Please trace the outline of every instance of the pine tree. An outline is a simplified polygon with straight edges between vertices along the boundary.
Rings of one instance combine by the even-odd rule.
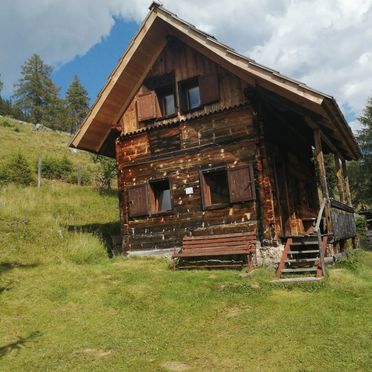
[[[75,75],[66,93],[66,105],[69,116],[69,120],[70,130],[71,134],[75,133],[77,129],[86,116],[89,110],[89,97],[87,91],[81,83],[78,77]]]
[[[3,83],[1,79],[1,73],[0,75],[0,99],[1,97],[1,92],[3,88]]]
[[[51,79],[52,67],[44,63],[40,56],[34,53],[29,59],[27,59],[21,68],[21,77],[15,87],[16,89],[14,95],[16,100],[16,104],[30,121],[34,123],[42,123],[54,127],[56,126],[55,120],[53,116],[59,109],[61,105],[61,101],[58,96],[59,89]]]
[[[360,161],[355,161],[350,163],[348,169],[350,177],[352,195],[354,204],[359,205],[363,208],[368,207],[372,207],[372,97],[369,98],[366,106],[358,120],[362,125],[362,129],[358,132],[357,139],[363,156]]]

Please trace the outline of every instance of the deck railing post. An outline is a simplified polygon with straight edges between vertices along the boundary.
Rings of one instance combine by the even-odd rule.
[[[324,160],[324,156],[322,147],[321,132],[319,128],[314,128],[314,141],[316,154],[316,158],[318,167],[322,195],[322,199],[326,199],[327,202],[325,208],[325,213],[327,225],[328,232],[331,228],[331,216],[329,202],[330,201],[328,188],[326,176],[326,170]]]

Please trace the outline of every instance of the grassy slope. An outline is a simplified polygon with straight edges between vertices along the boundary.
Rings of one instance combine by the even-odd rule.
[[[43,130],[39,131],[33,130],[33,125],[25,123],[6,117],[0,117],[0,162],[5,160],[15,153],[20,152],[26,155],[30,162],[36,165],[37,159],[48,156],[67,157],[74,163],[79,163],[89,169],[94,169],[95,167],[91,160],[91,156],[85,152],[72,152],[68,147],[71,138],[67,133]]]
[[[372,255],[366,253],[359,271],[338,268],[330,271],[330,278],[322,285],[289,289],[273,287],[267,284],[273,273],[258,269],[251,278],[241,278],[236,271],[171,272],[167,261],[158,260],[107,258],[107,239],[110,233],[117,233],[117,199],[115,195],[100,195],[90,187],[78,187],[55,182],[46,182],[41,190],[8,186],[0,191],[0,371],[89,370],[103,371],[130,370],[292,370],[367,370],[371,363],[371,327]],[[62,133],[33,131],[31,126],[0,117],[0,162],[20,149],[34,164],[39,156],[68,156],[73,162],[92,167],[89,154],[73,153],[66,147],[70,137]],[[3,127],[5,119],[11,126]]]
[[[208,271],[172,272],[167,261],[152,259],[107,259],[104,245],[96,233],[117,220],[116,198],[112,196],[100,196],[92,189],[51,183],[40,192],[32,188],[9,187],[0,192],[0,371],[7,371],[108,371],[127,370],[131,371],[176,370],[214,370],[357,371],[367,370],[371,365],[372,254],[365,253],[359,271],[353,271],[343,268],[332,269],[328,280],[321,285],[288,289],[273,287],[267,283],[273,273],[258,269],[251,277],[241,278],[238,271]],[[93,226],[94,234],[67,227],[76,225]]]

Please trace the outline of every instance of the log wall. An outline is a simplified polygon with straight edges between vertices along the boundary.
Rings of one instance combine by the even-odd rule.
[[[226,111],[190,121],[130,136],[122,136],[117,143],[117,154],[119,178],[119,184],[122,190],[121,200],[124,247],[127,251],[173,248],[181,245],[182,238],[185,234],[200,235],[231,232],[252,231],[257,229],[257,209],[254,201],[231,204],[222,208],[202,210],[200,183],[200,170],[221,166],[237,166],[254,162],[254,170],[257,175],[256,156],[256,138],[252,111],[250,106]],[[128,212],[128,187],[165,177],[170,180],[173,203],[173,211],[157,215],[130,218]],[[186,195],[185,190],[188,186],[193,188],[193,194]]]

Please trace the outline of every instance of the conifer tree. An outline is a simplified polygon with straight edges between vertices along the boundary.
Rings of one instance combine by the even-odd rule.
[[[1,97],[1,92],[3,88],[3,83],[1,79],[1,73],[0,75],[0,99]]]
[[[89,97],[87,91],[81,83],[77,75],[75,75],[67,91],[65,100],[68,113],[69,117],[69,122],[70,130],[71,134],[75,133],[79,126],[86,116],[89,110]]]
[[[52,67],[44,63],[39,55],[35,54],[27,59],[21,68],[21,77],[15,87],[14,96],[16,100],[16,104],[30,121],[34,123],[42,123],[54,127],[59,126],[55,121],[54,115],[60,108],[62,103],[58,96],[59,89],[51,79]]]
[[[353,200],[356,206],[358,204],[363,208],[372,207],[372,96],[368,100],[367,104],[361,115],[358,119],[362,125],[362,129],[358,133],[357,138],[363,157],[359,162],[351,162],[349,165],[349,170]]]

